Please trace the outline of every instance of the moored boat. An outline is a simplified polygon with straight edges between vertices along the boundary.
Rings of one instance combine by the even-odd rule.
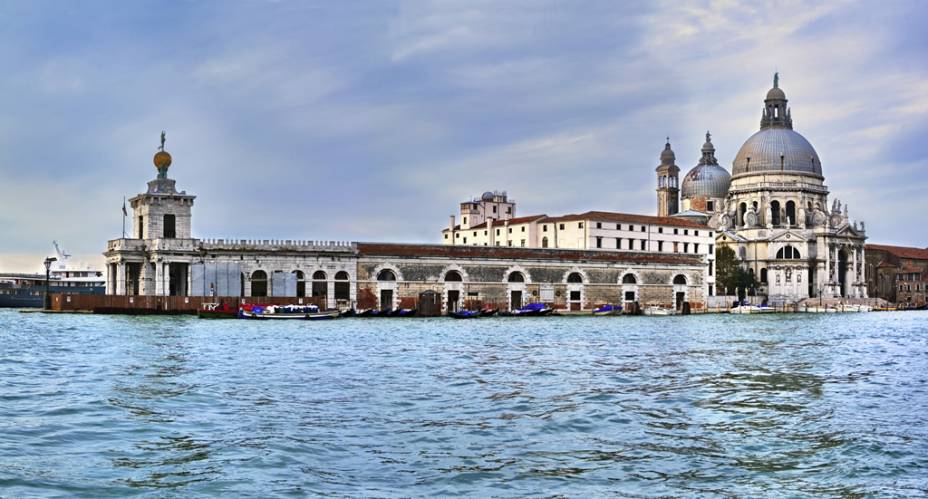
[[[606,304],[601,306],[593,309],[592,314],[596,316],[604,316],[617,315],[621,313],[623,309],[623,307],[619,305]]]
[[[470,310],[463,309],[451,312],[448,315],[456,319],[474,319],[478,318],[482,316],[481,312]]]
[[[206,302],[208,303],[202,303],[200,307],[197,311],[197,317],[205,319],[233,319],[237,317],[239,313],[238,307],[235,307],[226,303]]]
[[[480,311],[480,316],[483,317],[491,317],[497,314],[500,311],[497,309],[485,308]]]
[[[508,312],[503,312],[499,313],[500,316],[515,317],[531,317],[544,316],[552,314],[554,310],[543,303],[530,303],[516,310]]]
[[[249,319],[286,320],[304,320],[308,319],[310,314],[319,314],[320,312],[318,307],[314,305],[274,305],[252,304],[244,304],[239,307],[239,317]],[[333,311],[330,313],[337,313],[337,311]]]
[[[643,313],[647,316],[668,316],[676,314],[673,309],[656,306],[649,306],[644,309]]]

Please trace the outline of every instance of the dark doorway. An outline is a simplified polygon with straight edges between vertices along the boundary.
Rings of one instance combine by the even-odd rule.
[[[268,286],[268,277],[266,272],[262,270],[256,270],[251,277],[251,297],[265,297],[269,294],[267,292]]]
[[[796,219],[796,204],[792,201],[788,201],[785,206],[786,216],[788,220],[785,222],[790,226],[794,226],[798,225],[798,221]]]
[[[514,291],[516,290],[510,292],[511,309],[514,310],[520,309],[522,306],[522,291]]]
[[[169,266],[169,296],[187,296],[187,276],[188,264],[184,263],[171,263]]]
[[[140,279],[142,263],[126,263],[126,276],[127,280],[126,287],[126,295],[140,295]]]
[[[387,289],[380,291],[380,309],[385,311],[392,309],[393,299],[393,290]]]
[[[626,291],[624,294],[624,301],[629,302],[634,302],[635,300],[635,292],[633,291]]]
[[[312,276],[312,280],[311,297],[323,297],[327,296],[327,276],[325,272],[321,271],[315,271]]]
[[[570,310],[577,311],[581,310],[581,291],[570,291],[569,295],[570,303]]]
[[[449,312],[455,312],[459,310],[460,291],[454,290],[449,290],[447,293],[447,308]]]
[[[838,252],[838,279],[840,287],[840,295],[843,297],[847,296],[847,271],[848,255],[846,251],[843,249]]]
[[[335,283],[334,287],[335,297],[336,300],[342,300],[346,301],[350,300],[350,289],[349,274],[344,271],[340,271],[335,274]]]
[[[299,270],[294,271],[296,279],[296,297],[306,297],[305,290],[305,276],[303,272]]]
[[[685,302],[685,293],[683,292],[676,292],[675,304],[677,311],[682,310],[684,302]]]

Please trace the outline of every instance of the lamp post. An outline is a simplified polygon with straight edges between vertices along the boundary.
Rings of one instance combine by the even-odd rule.
[[[50,308],[49,290],[50,270],[51,264],[56,261],[57,261],[57,257],[49,257],[44,260],[44,265],[46,270],[45,289],[44,303],[43,304],[46,310]]]

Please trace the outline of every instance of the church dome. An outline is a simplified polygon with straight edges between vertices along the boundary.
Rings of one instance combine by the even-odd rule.
[[[820,160],[814,148],[802,135],[794,131],[791,113],[785,93],[779,86],[779,75],[775,74],[772,88],[766,94],[760,125],[760,130],[749,138],[742,146],[734,159],[732,171],[733,176],[765,172],[798,172],[822,177],[822,170]]]
[[[734,175],[764,172],[774,172],[778,171],[799,172],[822,176],[821,164],[817,153],[811,144],[800,134],[789,128],[767,128],[761,130],[750,137],[742,146],[734,159],[732,173]]]
[[[702,156],[698,164],[687,173],[682,182],[681,194],[684,199],[690,199],[698,197],[717,198],[726,198],[728,193],[731,177],[727,170],[719,166],[715,156],[715,148],[711,141],[711,135],[707,131],[705,144],[701,148]]]
[[[726,169],[718,165],[698,165],[690,170],[686,175],[682,183],[681,192],[682,197],[686,199],[690,199],[698,197],[717,198],[724,198],[727,196],[731,181],[731,177]]]

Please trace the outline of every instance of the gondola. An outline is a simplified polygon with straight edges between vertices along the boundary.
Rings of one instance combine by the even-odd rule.
[[[483,317],[491,317],[496,315],[500,311],[497,309],[491,309],[487,308],[480,311],[480,316]]]
[[[505,312],[500,312],[499,315],[505,317],[534,317],[551,315],[554,311],[553,309],[542,303],[530,303],[516,310]]]
[[[476,311],[463,309],[456,311],[450,312],[448,315],[454,318],[459,319],[475,319],[481,317],[483,313]]]
[[[398,309],[394,310],[390,313],[390,317],[411,317],[415,316],[417,311],[414,309],[403,308],[405,309]]]

